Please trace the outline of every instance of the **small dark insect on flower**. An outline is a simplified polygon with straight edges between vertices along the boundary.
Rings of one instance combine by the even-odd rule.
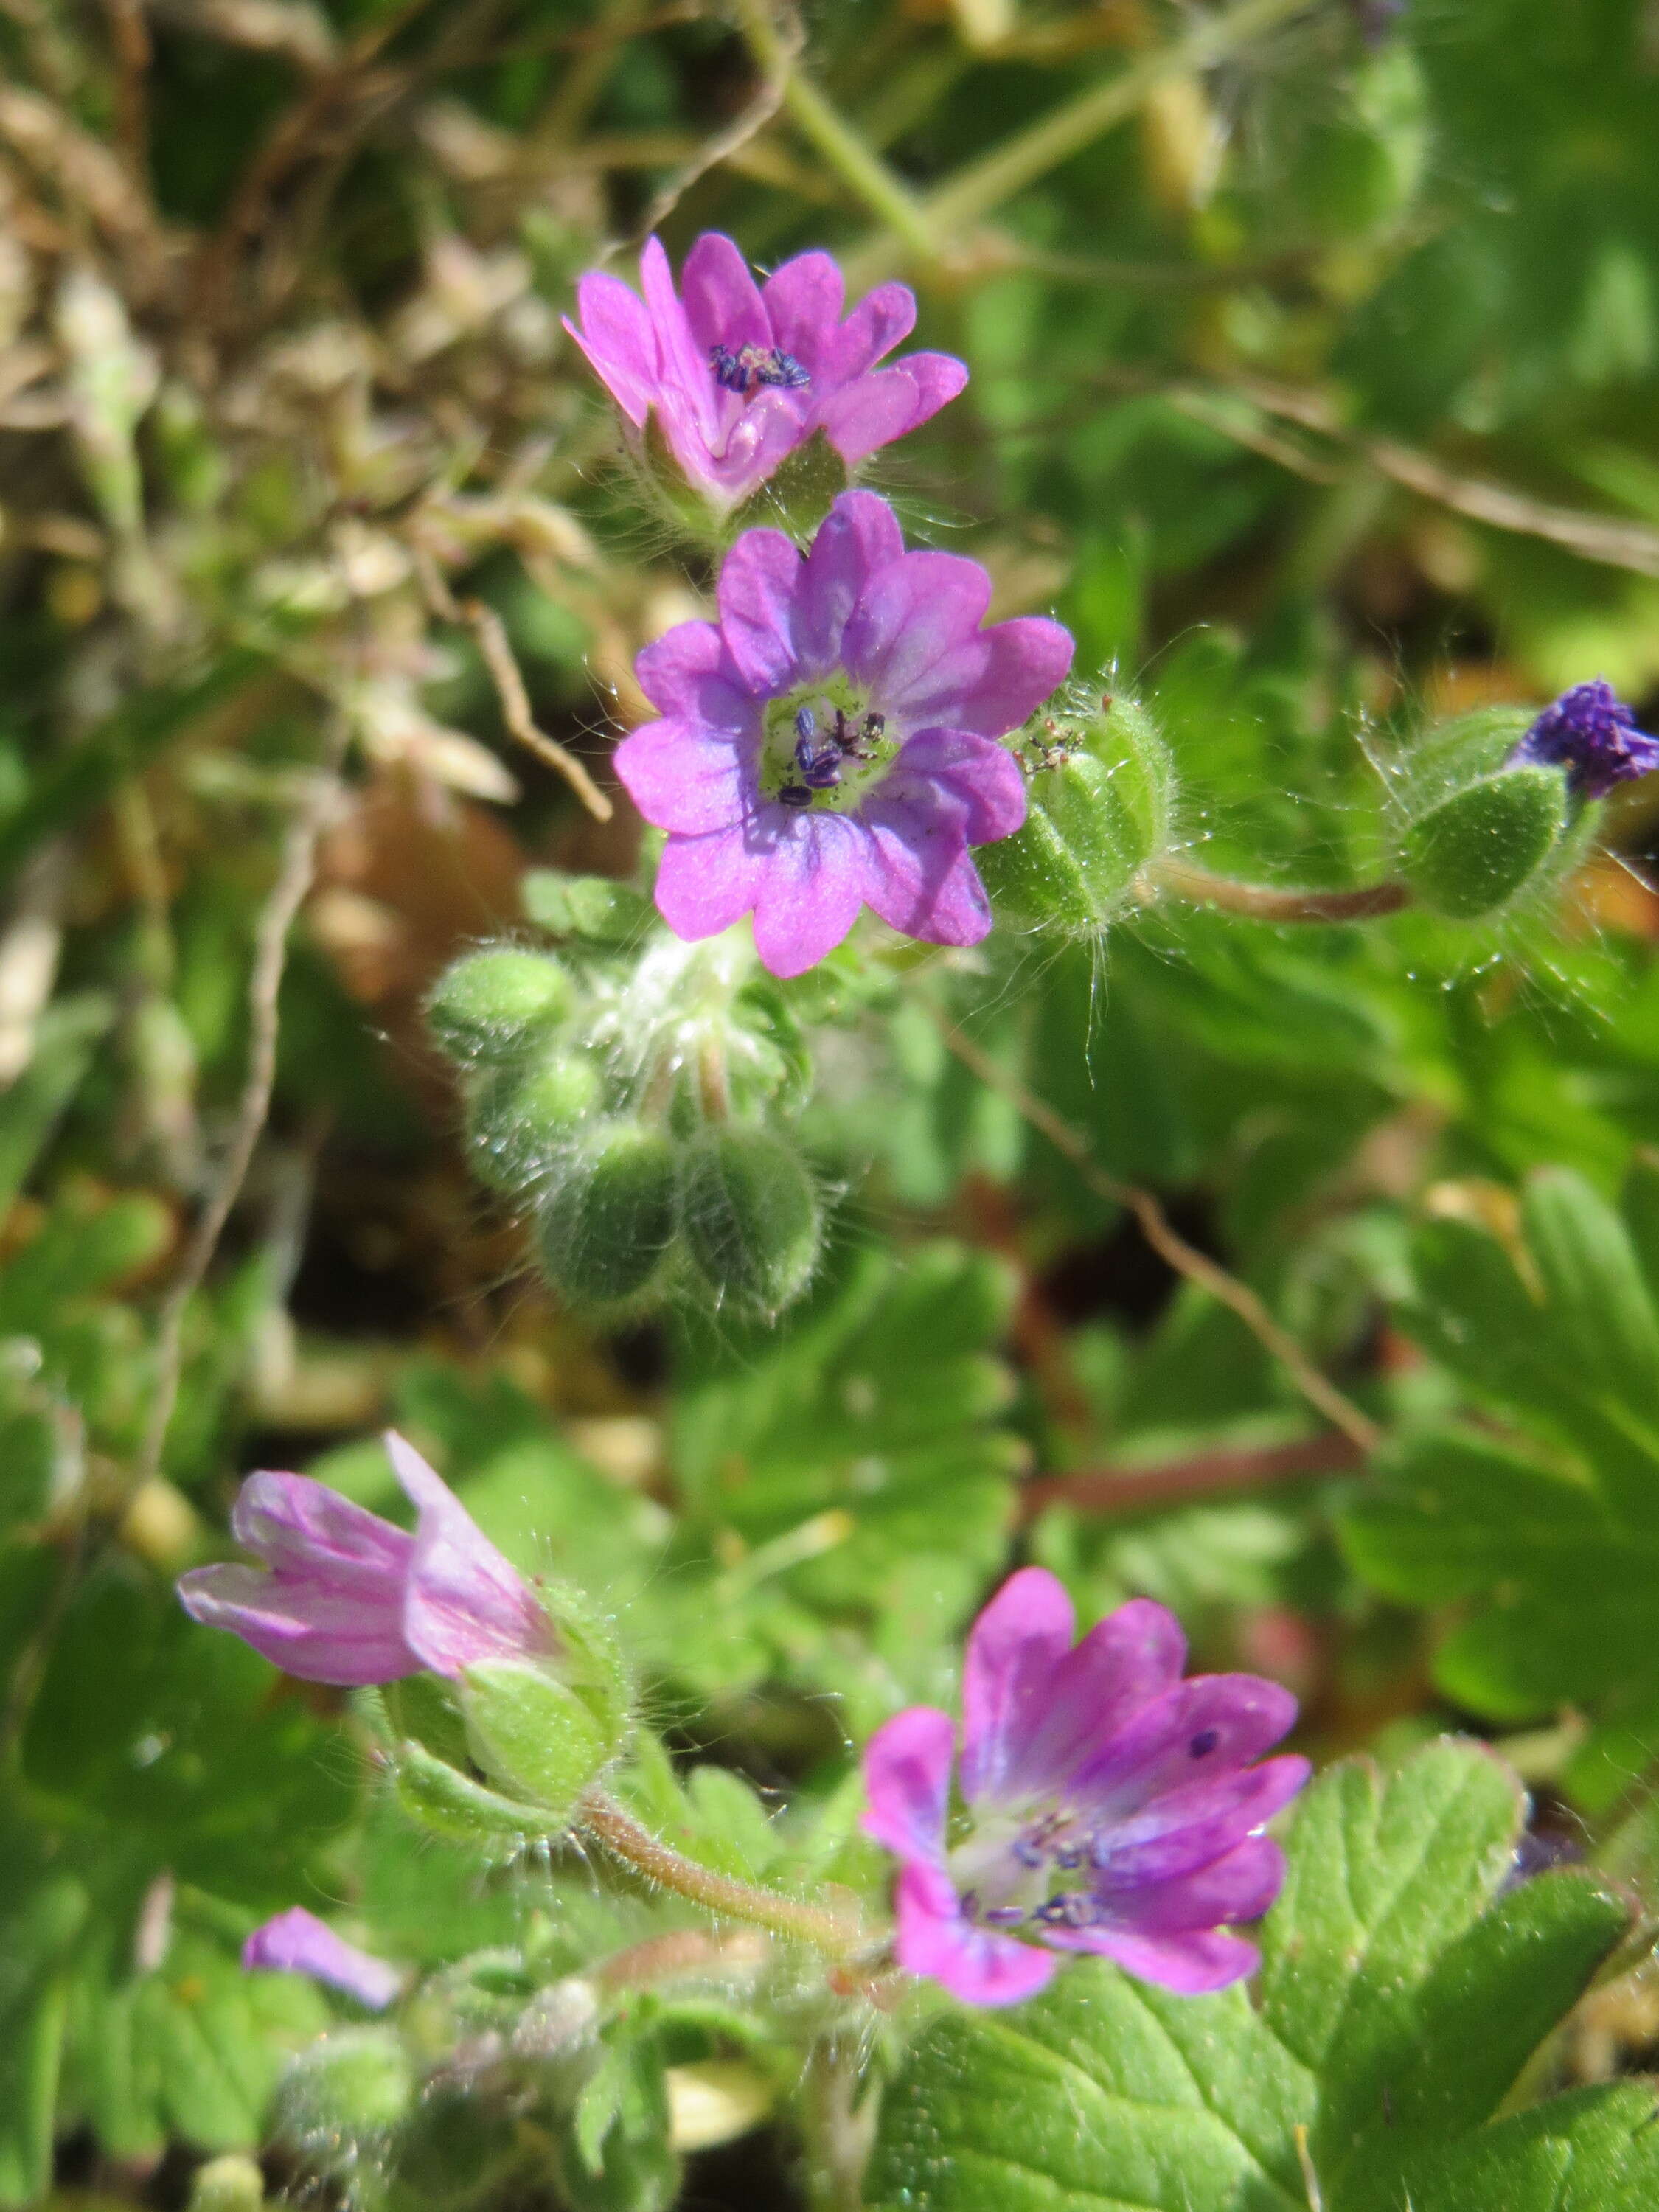
[[[812,792],[805,786],[790,784],[781,787],[777,793],[778,803],[792,809],[805,810],[812,805]]]
[[[793,356],[777,347],[763,348],[750,343],[735,349],[716,342],[708,349],[716,381],[724,387],[746,398],[758,385],[795,389],[810,384],[810,373]]]

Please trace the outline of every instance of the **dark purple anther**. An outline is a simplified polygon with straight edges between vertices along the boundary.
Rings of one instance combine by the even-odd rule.
[[[796,768],[803,783],[811,791],[830,789],[838,785],[841,780],[842,754],[834,743],[817,747],[809,736],[799,736],[794,751]]]
[[[1508,765],[1538,764],[1561,766],[1566,769],[1569,789],[1578,798],[1604,799],[1619,783],[1659,769],[1659,740],[1638,730],[1631,708],[1618,699],[1609,683],[1600,678],[1573,686],[1546,708],[1509,756]]]

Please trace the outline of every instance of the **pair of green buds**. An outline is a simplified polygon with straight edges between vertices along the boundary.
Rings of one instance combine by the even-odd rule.
[[[1091,938],[1160,890],[1158,864],[1170,850],[1176,796],[1171,756],[1145,708],[1129,696],[1103,695],[1047,709],[1021,732],[1020,750],[1031,775],[1028,817],[1020,832],[976,852],[980,872],[1000,919],[1032,931]],[[1455,923],[1504,920],[1537,901],[1583,860],[1591,840],[1595,810],[1576,793],[1562,765],[1515,758],[1533,717],[1522,709],[1496,708],[1468,712],[1431,730],[1415,745],[1392,781],[1385,860],[1391,881],[1372,911],[1411,904]]]

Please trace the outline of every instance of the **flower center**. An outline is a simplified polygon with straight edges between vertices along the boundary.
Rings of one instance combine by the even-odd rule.
[[[797,389],[811,384],[810,372],[792,356],[777,347],[763,348],[752,343],[733,349],[718,342],[708,348],[714,377],[720,386],[746,398],[759,386]]]
[[[887,775],[901,746],[883,714],[872,708],[839,672],[819,683],[805,685],[768,704],[762,753],[761,783],[765,798],[793,811],[854,811],[870,790]]]

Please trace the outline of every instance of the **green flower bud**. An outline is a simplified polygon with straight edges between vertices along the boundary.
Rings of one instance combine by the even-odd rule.
[[[502,1063],[522,1054],[537,1039],[568,1018],[574,1005],[574,988],[568,974],[550,955],[512,946],[499,946],[464,955],[441,975],[427,1000],[428,1020],[434,1040],[449,1056],[464,1062]]]
[[[1582,852],[1588,832],[1580,835],[1564,770],[1547,764],[1505,764],[1528,725],[1529,716],[1517,710],[1489,708],[1458,717],[1429,734],[1411,760],[1398,802],[1404,818],[1395,855],[1395,868],[1424,908],[1445,919],[1467,922],[1491,916],[1559,879]]]
[[[687,1249],[696,1268],[722,1304],[770,1316],[793,1302],[807,1286],[817,1260],[822,1230],[822,1209],[810,1175],[796,1152],[778,1137],[761,1129],[710,1127],[689,1147],[682,1180],[682,1209]]]
[[[1026,726],[1023,746],[1031,770],[1027,822],[1015,835],[976,849],[975,862],[1000,919],[1077,936],[1097,933],[1133,901],[1135,879],[1168,842],[1173,791],[1170,757],[1146,710],[1132,700],[1115,696],[1090,713],[1048,712]]]
[[[537,1058],[526,1068],[510,1067],[487,1073],[473,1096],[467,1121],[471,1164],[480,1179],[496,1189],[514,1194],[544,1177],[554,1158],[604,1106],[605,1084],[597,1062],[581,1053],[555,1048]]]
[[[380,2026],[336,2030],[314,2041],[294,2057],[279,2083],[276,2101],[276,2132],[316,2165],[334,2172],[348,2171],[363,2158],[376,2158],[415,2106],[417,2082],[402,2041],[392,2030]]]
[[[548,1278],[574,1304],[595,1306],[617,1305],[643,1297],[653,1287],[676,1232],[677,1151],[669,1139],[633,1121],[613,1119],[590,1131],[574,1151],[568,1174],[544,1200],[538,1231],[538,1254]]]

